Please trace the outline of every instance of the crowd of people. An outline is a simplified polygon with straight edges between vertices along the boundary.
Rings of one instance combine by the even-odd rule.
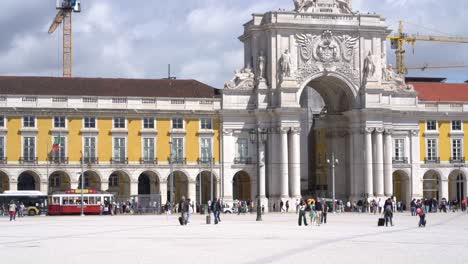
[[[2,204],[0,208],[0,215],[2,216],[9,215],[10,219],[10,221],[16,221],[16,217],[20,217],[18,218],[24,217],[24,216],[26,209],[25,205],[21,202],[17,201],[16,204],[14,201],[10,201],[10,203],[8,204]]]
[[[308,225],[307,220],[307,213],[310,219],[310,224],[313,225],[319,226],[327,223],[327,215],[329,211],[329,206],[325,200],[318,197],[315,199],[307,199],[307,202],[303,199],[299,202],[296,207],[296,211],[299,216],[298,221],[298,225],[301,226],[303,222],[306,227]]]

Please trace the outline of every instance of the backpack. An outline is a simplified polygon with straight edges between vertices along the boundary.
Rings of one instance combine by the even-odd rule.
[[[416,212],[419,216],[422,212],[422,209],[421,208],[417,208]]]

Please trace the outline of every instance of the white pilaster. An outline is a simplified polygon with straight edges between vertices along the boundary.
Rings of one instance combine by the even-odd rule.
[[[109,182],[107,181],[101,181],[100,190],[103,191],[107,191],[109,188]],[[78,189],[81,189],[81,186],[79,186]]]
[[[10,180],[9,185],[9,190],[12,191],[17,191],[17,187],[18,183],[16,180]]]
[[[168,199],[167,201],[167,181],[161,181],[160,183],[160,187],[161,203],[165,204],[166,202],[167,204]]]
[[[393,195],[393,189],[392,160],[393,147],[392,144],[392,135],[390,130],[385,130],[384,140],[384,175],[385,197],[389,197]]]
[[[130,184],[130,195],[138,195],[138,181],[131,181]]]
[[[301,188],[300,183],[301,185],[300,164],[300,137],[299,139],[300,132],[300,128],[296,128],[291,131],[290,137],[291,135],[291,143],[289,147],[289,151],[291,156],[291,160],[289,166],[290,174],[291,196],[293,199],[297,199],[301,197]]]
[[[196,181],[189,180],[188,185],[187,197],[185,198],[189,198],[193,201],[197,200],[196,199]],[[217,197],[213,197],[213,199],[215,198]],[[215,186],[212,187],[215,188]]]
[[[448,185],[449,181],[444,179],[440,181],[440,195],[439,200],[441,200],[443,198],[449,199],[448,194],[449,196],[449,183]]]
[[[372,133],[374,129],[372,128],[366,128],[365,131],[365,145],[366,153],[365,151],[366,158],[366,162],[365,160],[366,165],[365,172],[366,173],[365,178],[365,193],[370,196],[373,196],[373,168],[372,163],[373,165],[372,140]]]
[[[280,153],[281,157],[280,170],[281,175],[280,176],[280,194],[281,198],[288,198],[289,196],[289,190],[288,169],[289,162],[288,159],[288,134],[289,128],[283,128],[280,130],[281,144],[281,149]]]
[[[375,195],[379,197],[384,195],[384,169],[383,148],[383,131],[385,131],[381,128],[377,128],[376,131],[375,135],[376,145],[376,151],[375,155],[376,159],[375,164],[376,168],[375,172],[377,173],[374,175],[375,187],[374,191]]]
[[[419,176],[418,172],[420,167],[420,145],[419,130],[411,130],[410,133],[410,146],[409,161],[411,165],[411,174],[410,176],[411,190],[410,194],[411,198],[419,198],[423,197],[423,185],[421,180],[423,176]]]

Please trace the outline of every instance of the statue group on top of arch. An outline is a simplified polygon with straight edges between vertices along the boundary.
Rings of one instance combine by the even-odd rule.
[[[236,70],[234,73],[234,77],[230,81],[226,82],[224,88],[227,89],[253,89],[255,84],[254,83],[255,75],[251,67],[248,64],[248,66],[240,70]]]
[[[316,72],[330,72],[332,71],[340,73],[346,76],[357,85],[359,85],[359,69],[355,67],[354,61],[359,58],[356,58],[358,42],[358,36],[352,36],[347,34],[335,35],[335,33],[329,30],[325,30],[321,35],[303,34],[296,34],[296,40],[300,57],[298,68],[297,77],[300,82]]]
[[[331,13],[337,10],[341,13],[349,14],[353,14],[351,4],[351,0],[293,0],[296,12],[306,13],[307,12],[326,12]]]

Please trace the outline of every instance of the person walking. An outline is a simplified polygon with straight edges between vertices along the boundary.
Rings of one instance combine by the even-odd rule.
[[[393,226],[393,222],[392,220],[393,216],[392,205],[392,199],[390,198],[388,198],[385,203],[384,206],[384,214],[385,224],[387,227],[389,222],[391,226]]]
[[[310,207],[310,211],[309,213],[311,226],[315,225],[314,224],[319,226],[320,224],[317,220],[317,214],[315,205],[315,201],[312,201],[309,206]]]
[[[315,204],[315,209],[316,213],[317,221],[318,224],[322,223],[323,204],[322,203],[319,197],[318,196]]]
[[[287,200],[286,203],[286,211],[288,214],[289,208],[289,200]]]
[[[221,221],[220,219],[220,215],[221,207],[220,200],[216,198],[215,198],[212,204],[212,209],[211,209],[214,215],[214,223],[217,224]]]
[[[188,198],[185,205],[186,215],[186,224],[189,223],[190,223],[190,214],[191,214],[190,210],[191,204],[191,200],[192,199]]]
[[[12,201],[10,201],[9,209],[10,221],[16,221],[16,211],[17,207],[15,203]]]
[[[305,215],[306,205],[306,204],[302,198],[299,204],[299,212],[298,225],[301,226],[302,224],[303,221],[304,223],[304,225],[307,226],[307,220]]]
[[[22,203],[24,202],[20,202],[19,207],[19,217],[22,217],[20,218],[24,217],[25,205]]]
[[[300,213],[299,212],[299,203],[298,199],[296,199],[295,206],[296,210],[296,214]]]
[[[281,213],[284,212],[284,203],[281,199],[280,204],[280,211]]]
[[[421,227],[425,227],[426,225],[425,215],[424,211],[420,208],[419,207],[416,209],[416,213],[419,217],[419,221],[418,226]]]
[[[323,209],[322,211],[321,218],[320,220],[322,224],[326,224],[327,222],[327,214],[329,210],[329,207],[325,200],[322,200],[322,209]]]
[[[410,204],[411,210],[411,216],[415,216],[416,214],[416,205],[417,207],[416,203],[416,199],[413,198],[413,199]]]
[[[182,197],[179,203],[178,207],[178,211],[180,214],[180,224],[183,225],[187,225],[186,216],[186,203],[185,196],[182,196]]]

